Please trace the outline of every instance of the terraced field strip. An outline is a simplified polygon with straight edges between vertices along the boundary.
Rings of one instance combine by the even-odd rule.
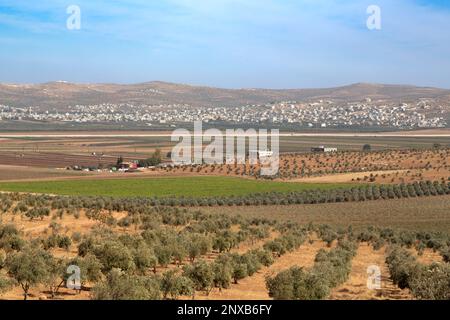
[[[314,240],[311,245],[308,240],[296,250],[276,258],[274,263],[269,267],[264,267],[252,276],[240,280],[238,284],[231,284],[230,288],[220,291],[216,288],[207,296],[202,293],[197,295],[195,299],[202,300],[266,300],[270,299],[265,283],[265,276],[272,275],[296,265],[302,267],[309,268],[314,264],[314,260],[318,250],[325,247],[325,243],[318,240]]]
[[[374,300],[372,299],[380,300],[384,299],[395,300],[399,300],[414,299],[408,290],[403,290],[393,284],[385,261],[385,248],[375,251],[373,247],[364,243],[359,246],[356,256],[352,259],[352,267],[349,279],[343,284],[333,289],[330,296],[330,299],[335,300]],[[372,265],[379,266],[381,273],[381,289],[377,290],[372,290],[367,287],[367,278],[368,280],[367,268]]]

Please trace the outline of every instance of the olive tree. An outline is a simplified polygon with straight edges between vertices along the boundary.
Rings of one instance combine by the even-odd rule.
[[[44,281],[44,282],[49,288],[51,294],[51,298],[53,299],[64,282],[64,278],[63,274],[65,270],[65,263],[63,259],[59,259],[47,254],[45,256],[47,268],[47,276]]]
[[[160,265],[165,267],[171,262],[172,256],[172,249],[162,245],[159,245],[155,247],[155,254]]]
[[[111,270],[114,268],[118,268],[125,271],[132,270],[135,268],[133,257],[129,249],[121,243],[117,241],[107,241],[101,245],[97,245],[94,249],[94,254],[99,260],[103,267],[102,271],[106,272]]]
[[[44,282],[48,275],[48,268],[47,264],[46,253],[38,249],[26,248],[25,250],[9,255],[6,260],[6,267],[10,276],[18,282],[22,288],[24,293],[24,300],[27,300],[30,287]]]
[[[133,257],[136,268],[140,273],[144,274],[147,269],[152,268],[155,274],[156,273],[157,259],[157,258],[151,249],[144,243],[138,246],[133,252]]]
[[[450,300],[450,266],[445,263],[434,263],[427,266],[422,266],[417,269],[419,269],[416,275],[412,277],[409,282],[409,286],[413,294],[416,298],[430,300]]]
[[[233,265],[233,275],[234,283],[238,285],[238,281],[248,276],[247,264],[239,262],[234,262]]]
[[[92,254],[88,254],[84,257],[80,257],[78,256],[68,262],[65,266],[64,270],[62,270],[64,281],[68,281],[68,278],[71,274],[67,272],[69,266],[76,266],[80,268],[80,283],[82,288],[88,283],[94,283],[100,280],[103,276],[102,271],[103,267],[101,263],[97,257]]]
[[[214,273],[213,284],[217,288],[221,291],[223,287],[224,289],[229,288],[233,275],[233,266],[230,258],[226,255],[220,255],[212,265],[213,275]]]
[[[266,278],[266,286],[269,292],[269,296],[273,297],[276,300],[317,300],[326,298],[329,294],[330,289],[323,275],[312,272],[312,273],[307,272],[300,268],[295,266],[287,270],[282,271],[275,276]]]
[[[15,283],[16,282],[12,279],[8,277],[0,276],[0,293],[3,293],[10,289]]]
[[[191,279],[184,276],[178,274],[176,270],[171,270],[164,273],[161,280],[161,289],[164,299],[166,299],[170,296],[171,298],[175,300],[181,295],[189,296],[194,294],[194,284]]]
[[[197,257],[207,254],[211,249],[212,245],[210,238],[201,234],[192,234],[186,244],[187,248],[188,255],[192,263],[193,262],[194,262]]]
[[[112,269],[110,273],[107,275],[106,280],[96,285],[92,290],[92,298],[95,300],[156,300],[161,299],[160,284],[159,280],[155,277],[138,276],[134,275],[129,275],[118,269]]]
[[[194,289],[200,291],[205,291],[208,295],[213,286],[213,282],[214,276],[213,271],[206,261],[200,260],[192,264],[184,266],[183,271],[183,275],[191,279],[194,284]]]

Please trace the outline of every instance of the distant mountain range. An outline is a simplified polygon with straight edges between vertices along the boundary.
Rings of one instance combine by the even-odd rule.
[[[87,105],[106,103],[122,103],[154,105],[159,104],[188,104],[194,106],[238,106],[248,104],[263,104],[278,101],[302,101],[307,102],[321,100],[331,100],[337,102],[344,102],[361,101],[370,97],[373,101],[400,102],[410,102],[422,99],[433,99],[436,103],[450,104],[450,90],[427,87],[419,87],[403,85],[392,85],[359,83],[341,87],[317,89],[288,89],[284,90],[268,89],[228,89],[161,82],[157,81],[137,84],[78,84],[59,81],[41,84],[0,84],[0,104],[19,107],[36,106],[65,110],[67,106],[80,104]]]

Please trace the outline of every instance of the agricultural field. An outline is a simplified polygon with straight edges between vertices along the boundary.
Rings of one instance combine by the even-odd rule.
[[[419,137],[409,137],[406,133],[402,135],[385,136],[290,136],[285,134],[280,137],[280,170],[276,179],[286,181],[316,183],[397,183],[419,181],[448,179],[450,172],[448,161],[450,157],[450,139],[445,136],[423,135]],[[51,132],[35,136],[24,133],[9,137],[0,137],[0,180],[31,180],[35,178],[47,178],[65,179],[68,175],[62,169],[77,167],[91,169],[91,174],[96,174],[98,179],[109,178],[108,170],[116,164],[118,158],[122,157],[124,161],[138,161],[148,158],[154,151],[159,150],[163,164],[170,164],[170,151],[174,145],[168,132],[156,132],[154,136],[145,136],[146,132],[110,132],[112,133],[82,132],[71,133],[63,132]],[[173,167],[169,165],[150,170],[143,168],[134,174],[145,176],[211,175],[249,177],[258,177],[259,166],[248,164],[244,165],[201,165]],[[28,169],[14,177],[10,172],[18,172],[17,166],[34,169],[58,169],[46,177],[34,173]],[[319,154],[310,152],[311,147],[322,145],[338,148],[337,154]],[[371,151],[362,152],[364,145],[369,145]]]
[[[417,150],[413,149],[364,152],[358,151],[345,151],[334,153],[300,153],[292,154],[286,153],[280,155],[280,167],[277,179],[290,182],[321,182],[325,183],[342,182],[357,182],[366,183],[370,182],[387,183],[402,183],[414,181],[439,180],[447,181],[450,177],[450,149],[446,148]],[[161,171],[173,174],[211,174],[233,176],[248,176],[259,177],[260,165],[252,165],[247,162],[247,164],[232,164],[171,167],[165,168]]]
[[[315,204],[254,206],[212,207],[204,207],[200,209],[206,212],[251,218],[258,218],[275,219],[279,221],[291,221],[301,224],[306,224],[310,222],[318,224],[327,224],[337,227],[345,227],[350,224],[357,228],[363,228],[368,226],[391,227],[412,230],[425,230],[445,232],[450,232],[450,195],[445,196],[398,199],[374,201]]]
[[[371,145],[373,151],[397,150],[412,149],[431,149],[435,144],[439,144],[444,147],[446,146],[450,146],[450,137],[428,137],[424,136],[418,137],[409,137],[407,133],[403,135],[393,136],[380,136],[376,137],[372,136],[357,136],[343,137],[338,134],[336,136],[316,137],[312,136],[304,137],[288,137],[280,137],[280,152],[285,153],[292,153],[299,152],[306,153],[310,151],[312,147],[320,146],[321,145],[335,147],[343,151],[360,151],[365,144]],[[444,133],[447,131],[437,131],[437,133]]]
[[[0,299],[106,300],[135,299],[257,300],[276,299],[303,300],[394,299],[449,299],[450,273],[450,152],[448,138],[444,137],[282,137],[279,175],[269,178],[259,176],[258,165],[209,165],[171,166],[167,154],[173,145],[166,137],[111,136],[67,137],[62,135],[47,137],[20,137],[0,139]],[[124,161],[148,159],[157,149],[161,157],[161,166],[141,167],[131,172],[118,172],[111,169],[121,156]],[[381,284],[375,289],[367,287],[367,268],[374,265],[380,268]],[[67,286],[70,274],[75,266],[81,271],[80,286],[75,289]],[[310,148],[319,145],[338,147],[337,153],[311,153]],[[72,166],[88,167],[94,170],[73,170]],[[364,144],[370,144],[370,150],[361,151]]]
[[[80,178],[93,175],[88,172],[76,171],[72,171],[61,169],[34,167],[21,166],[13,165],[0,165],[0,181],[23,180],[31,180],[54,179],[66,178],[71,177],[76,178]]]
[[[450,0],[357,1],[348,0],[308,1],[204,0],[123,1],[0,1],[0,183],[0,301],[10,300],[14,316],[35,306],[52,305],[44,316],[87,315],[87,309],[65,307],[61,313],[54,306],[76,300],[92,305],[113,301],[100,312],[128,318],[136,308],[125,308],[120,300],[141,300],[147,314],[163,314],[163,319],[287,319],[303,316],[309,304],[314,315],[344,305],[331,300],[450,300]],[[332,315],[361,315],[348,308]]]
[[[56,181],[1,182],[0,183],[0,191],[23,192],[66,195],[72,195],[126,197],[167,197],[171,196],[182,197],[240,196],[249,194],[273,192],[291,192],[315,189],[323,190],[335,188],[337,185],[329,184],[315,184],[287,183],[272,181],[257,181],[253,179],[246,179],[234,177],[223,177],[207,176],[187,177],[182,176],[178,177],[129,178],[115,179],[68,179]],[[340,184],[338,186],[351,186],[351,184]]]
[[[1,195],[0,256],[0,298],[5,299],[93,299],[97,300],[114,299],[306,299],[448,299],[450,234],[422,229],[406,231],[400,228],[370,226],[356,229],[319,224],[301,224],[290,221],[206,212],[201,210],[153,206],[149,201],[88,197],[59,197],[10,193]],[[376,263],[380,267],[382,282],[376,290],[365,286],[367,279],[363,275],[369,265]],[[72,288],[66,286],[69,275],[66,269],[80,267],[80,287]]]
[[[114,164],[119,156],[129,159],[142,159],[149,155],[158,148],[166,153],[172,148],[173,144],[170,140],[170,137],[101,137],[66,137],[57,135],[50,137],[30,137],[0,138],[0,164],[8,165],[13,164],[28,166],[50,167],[83,166],[97,166],[99,163],[104,164]]]

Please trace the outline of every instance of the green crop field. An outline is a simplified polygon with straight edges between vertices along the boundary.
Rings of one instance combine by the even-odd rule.
[[[183,177],[149,178],[112,179],[96,180],[87,179],[73,180],[45,181],[19,182],[4,182],[0,183],[0,190],[4,191],[37,193],[67,195],[80,195],[126,197],[146,197],[156,196],[160,197],[175,196],[198,197],[243,195],[248,194],[270,192],[286,192],[299,191],[313,189],[328,189],[349,186],[349,184],[312,184],[265,181],[260,181],[231,177],[214,177]]]

